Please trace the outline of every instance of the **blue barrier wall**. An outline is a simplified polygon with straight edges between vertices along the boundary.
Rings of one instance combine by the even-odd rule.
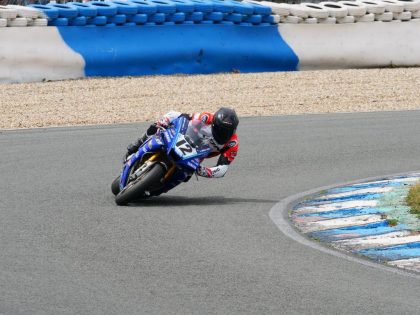
[[[200,74],[237,71],[244,72],[287,71],[297,70],[298,60],[296,55],[280,35],[277,26],[202,25],[169,25],[132,27],[128,26],[106,27],[58,27],[60,34],[68,46],[82,56],[85,61],[85,76],[112,76],[166,74],[184,73],[191,74]]]
[[[76,78],[87,76],[107,76],[177,74],[202,74],[224,72],[263,72],[317,69],[386,67],[393,66],[420,66],[420,42],[418,38],[420,25],[414,11],[412,22],[390,23],[381,22],[338,24],[307,24],[303,23],[289,24],[273,13],[271,8],[260,4],[229,0],[134,0],[128,1],[113,0],[60,4],[35,5],[31,8],[23,7],[11,10],[17,16],[31,16],[18,19],[12,17],[6,21],[19,26],[46,26],[48,21],[48,27],[0,27],[0,36],[5,44],[0,51],[0,82],[22,82]]]

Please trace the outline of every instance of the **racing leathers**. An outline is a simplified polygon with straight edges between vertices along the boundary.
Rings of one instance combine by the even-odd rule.
[[[208,112],[195,113],[191,115],[174,111],[170,111],[149,127],[145,134],[132,144],[127,147],[127,156],[136,152],[143,143],[151,136],[157,133],[160,128],[166,129],[171,125],[172,121],[181,116],[181,115],[191,120],[201,120],[206,126],[202,130],[203,136],[209,139],[209,143],[211,150],[211,154],[206,158],[211,158],[220,155],[220,156],[215,167],[209,167],[201,166],[195,171],[198,176],[209,178],[219,178],[224,176],[228,170],[228,166],[235,158],[237,154],[239,145],[237,134],[235,132],[232,136],[226,143],[220,144],[215,141],[212,132],[212,124],[213,114]],[[179,170],[174,173],[171,179],[162,190],[153,194],[154,195],[158,195],[173,188],[182,182],[188,181],[191,177],[193,173],[190,173]]]

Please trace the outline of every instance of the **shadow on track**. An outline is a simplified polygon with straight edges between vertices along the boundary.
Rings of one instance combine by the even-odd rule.
[[[244,198],[227,198],[222,196],[200,197],[201,198],[195,197],[171,196],[163,196],[159,197],[140,200],[136,202],[131,203],[130,206],[139,207],[176,207],[195,206],[218,205],[223,205],[241,203],[275,203],[279,201],[275,200]]]

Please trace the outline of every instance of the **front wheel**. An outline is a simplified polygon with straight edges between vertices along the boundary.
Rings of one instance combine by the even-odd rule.
[[[117,195],[120,191],[120,186],[119,188],[120,180],[120,176],[119,176],[112,182],[111,186],[111,190],[114,195]]]
[[[141,176],[139,179],[127,184],[127,186],[120,192],[118,194],[115,199],[117,205],[125,205],[135,200],[144,195],[145,191],[156,185],[160,183],[161,178],[165,175],[165,171],[164,167],[161,164],[157,163],[151,167],[151,169]]]

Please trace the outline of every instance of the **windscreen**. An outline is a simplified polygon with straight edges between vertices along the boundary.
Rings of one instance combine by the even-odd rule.
[[[185,134],[185,139],[194,149],[198,150],[203,146],[208,145],[208,139],[205,137],[203,131],[202,133],[202,128],[206,126],[202,121],[198,120],[191,120],[189,123],[188,127]]]

